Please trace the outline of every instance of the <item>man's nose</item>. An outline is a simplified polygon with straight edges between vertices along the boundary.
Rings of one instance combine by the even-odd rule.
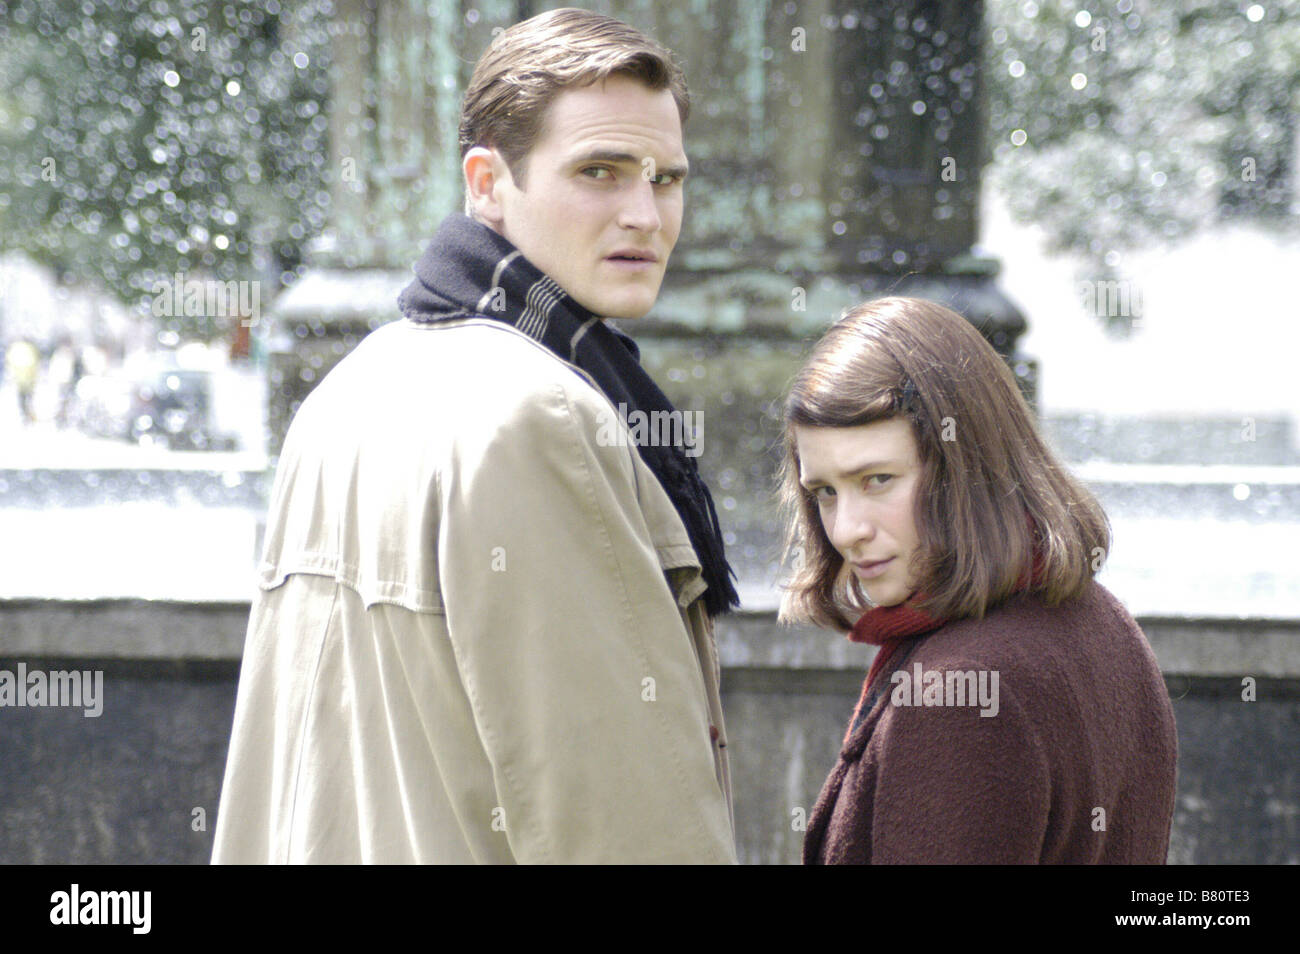
[[[653,183],[638,175],[637,180],[629,186],[619,216],[619,226],[626,228],[649,232],[659,231],[662,225]]]

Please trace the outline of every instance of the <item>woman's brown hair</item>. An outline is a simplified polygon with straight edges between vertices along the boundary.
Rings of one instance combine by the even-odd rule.
[[[871,604],[858,580],[826,535],[815,496],[801,486],[795,427],[855,427],[902,416],[909,421],[921,464],[913,512],[919,543],[911,570],[920,608],[938,618],[979,617],[1014,593],[1041,559],[1038,582],[1031,587],[1051,606],[1083,594],[1110,547],[1110,525],[1096,498],[1070,473],[1041,438],[1034,418],[1005,362],[967,320],[941,305],[921,299],[893,297],[866,302],[847,311],[823,336],[793,382],[785,404],[783,450],[778,492],[786,526],[784,561],[792,558],[793,575],[786,585],[778,617],[784,623],[805,622],[846,631]]]

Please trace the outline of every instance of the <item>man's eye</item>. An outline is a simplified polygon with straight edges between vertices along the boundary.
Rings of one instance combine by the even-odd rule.
[[[657,185],[674,185],[682,179],[679,175],[671,173],[663,173],[656,176],[654,180]]]
[[[605,167],[594,166],[592,167],[587,167],[582,170],[582,174],[594,179],[602,179],[612,176],[612,171]]]

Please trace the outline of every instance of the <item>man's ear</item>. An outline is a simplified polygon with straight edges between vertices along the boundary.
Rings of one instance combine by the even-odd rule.
[[[466,188],[467,204],[473,216],[496,231],[501,232],[504,219],[504,212],[501,200],[502,189],[513,184],[508,167],[497,150],[477,146],[470,149],[463,158],[462,169]]]

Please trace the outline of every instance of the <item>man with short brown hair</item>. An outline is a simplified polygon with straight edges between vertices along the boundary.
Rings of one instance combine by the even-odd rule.
[[[213,861],[732,862],[736,861],[713,617],[737,604],[713,503],[682,441],[634,440],[624,414],[679,414],[639,364],[636,343],[603,319],[642,317],[652,306],[680,229],[687,162],[680,129],[688,108],[686,86],[670,53],[624,23],[584,11],[557,9],[502,32],[480,60],[467,93],[460,127],[468,209],[445,220],[398,302],[405,318],[372,332],[306,399],[288,431],[273,492],[258,596],[251,617]]]

